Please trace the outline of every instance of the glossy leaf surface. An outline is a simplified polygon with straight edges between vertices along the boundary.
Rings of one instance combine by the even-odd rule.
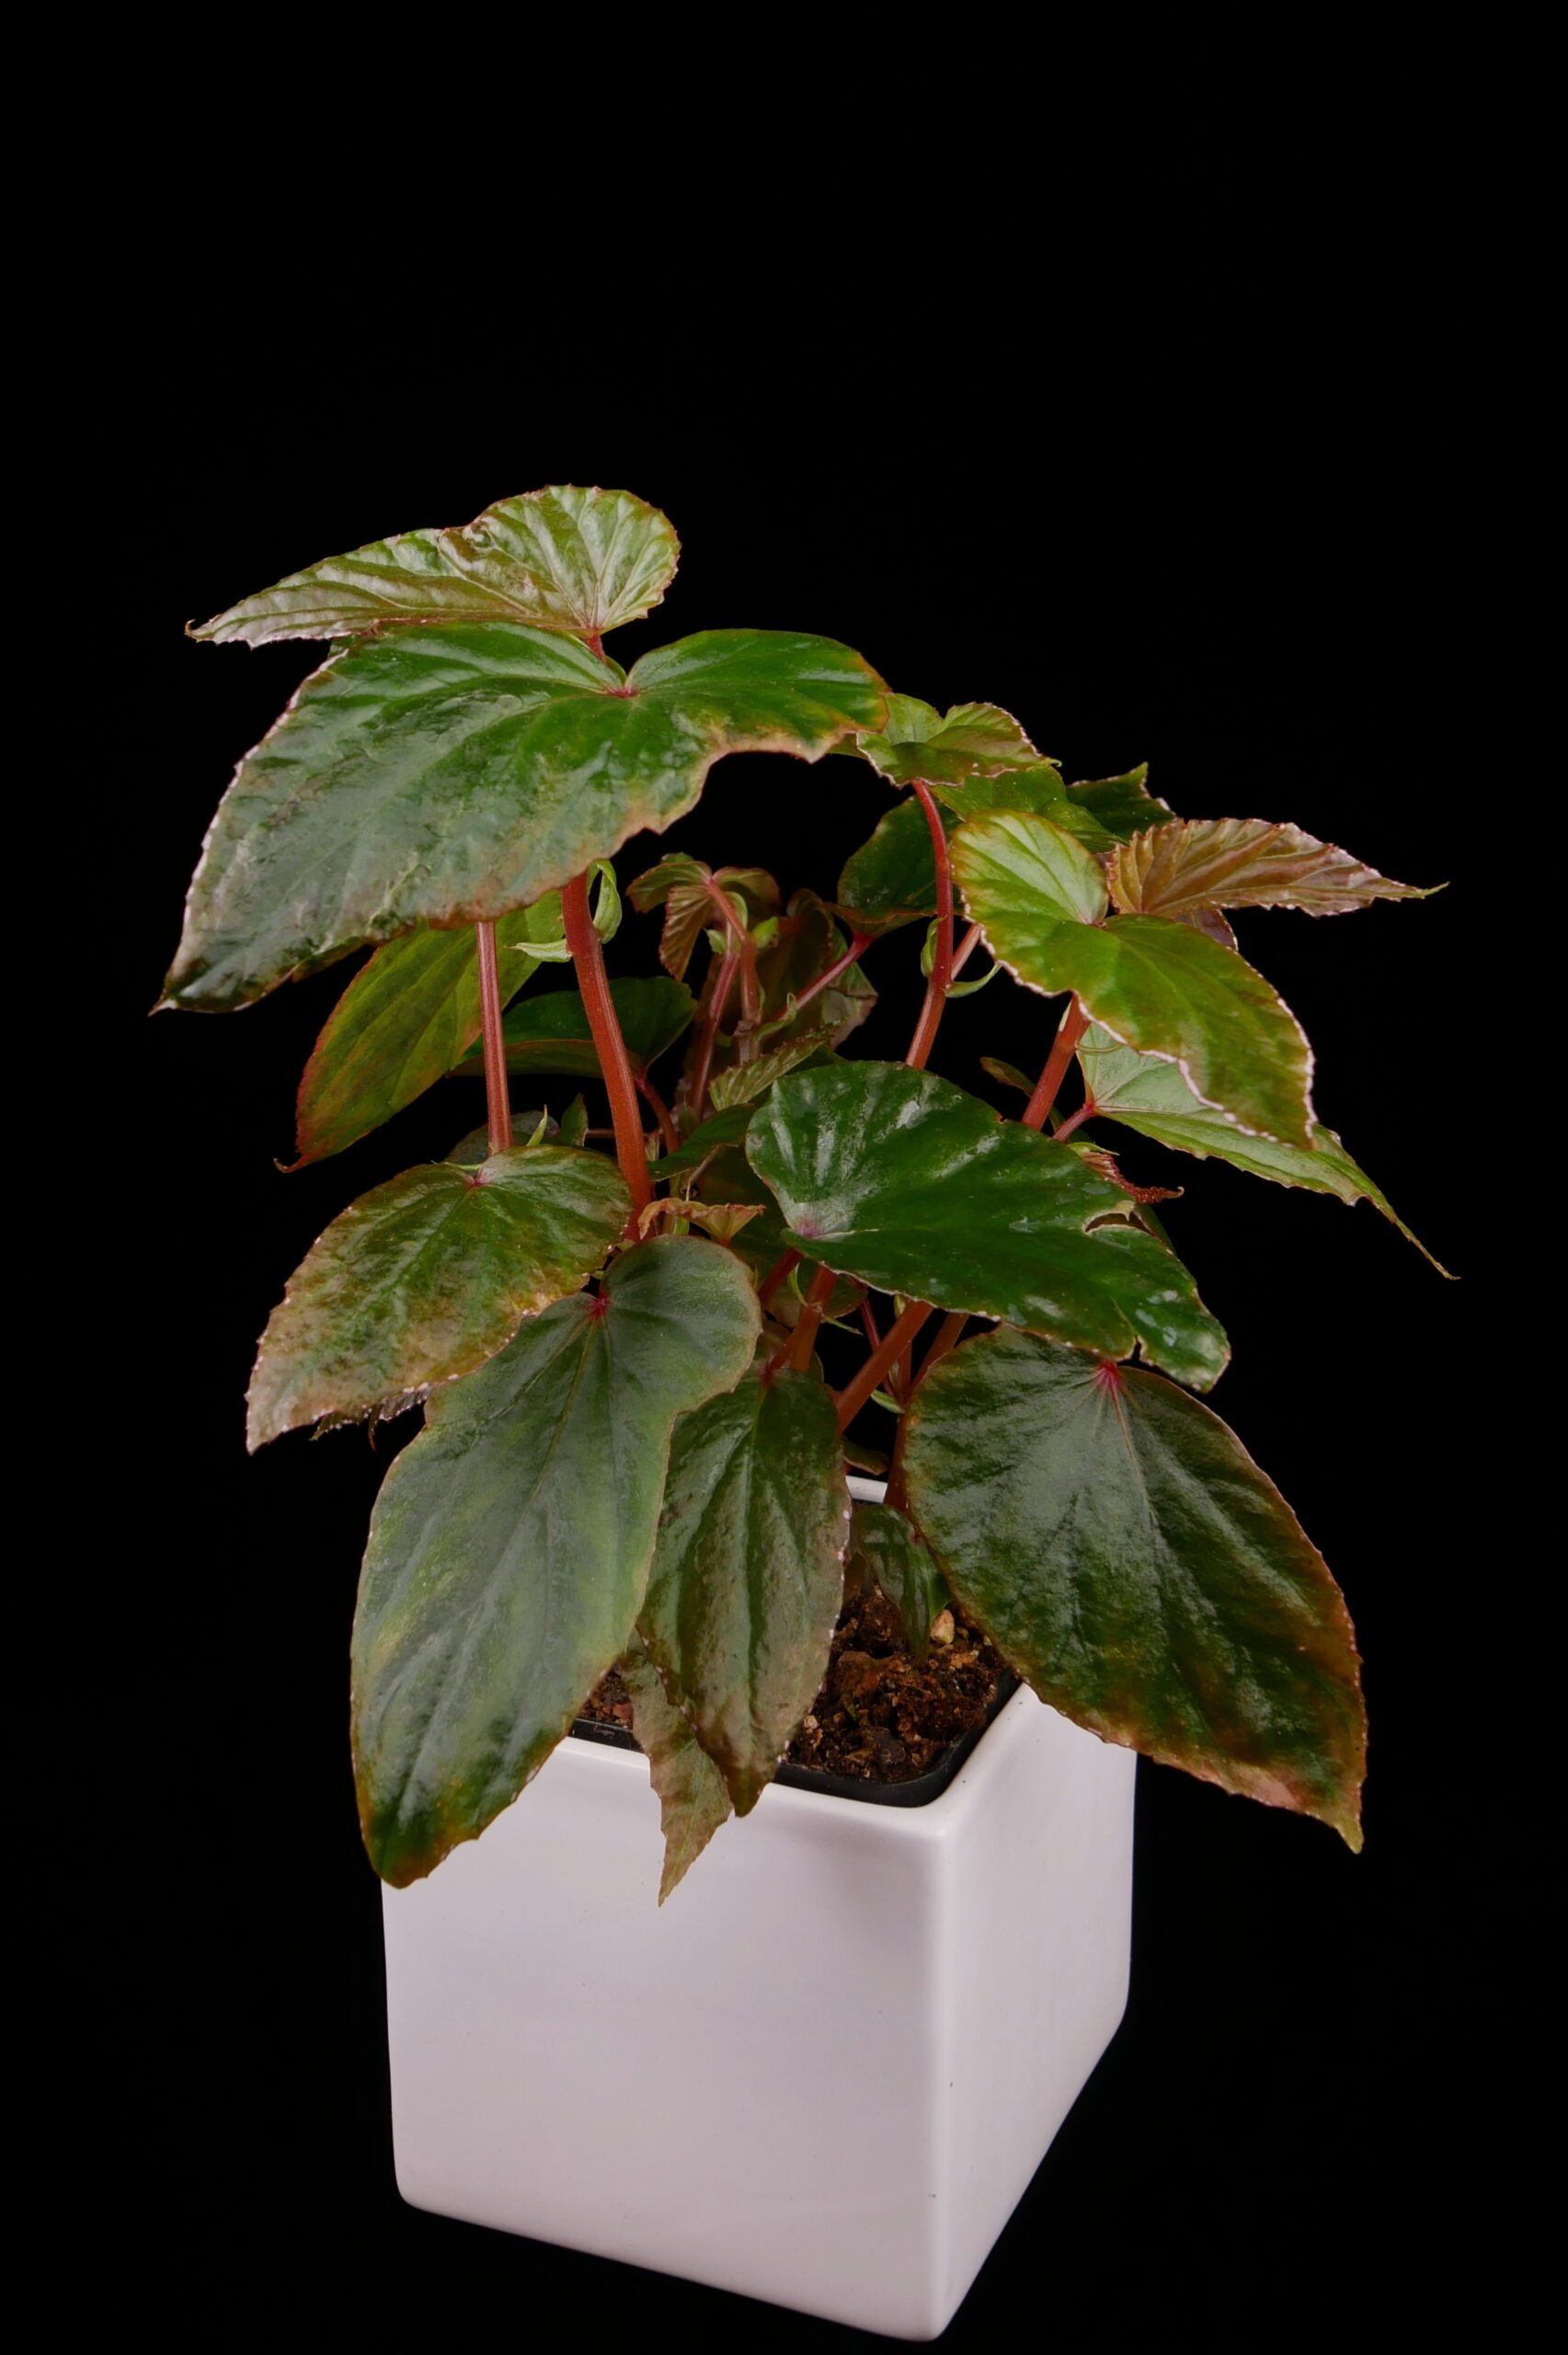
[[[990,704],[967,704],[953,707],[944,716],[916,697],[889,695],[886,729],[856,737],[858,750],[890,783],[907,787],[917,777],[929,782],[953,783],[969,777],[990,775],[1039,758],[1019,722],[1000,707]]]
[[[830,640],[779,632],[708,632],[647,654],[628,675],[571,638],[500,625],[393,631],[338,652],[306,680],[268,738],[242,762],[206,838],[165,1002],[214,1011],[240,1005],[358,946],[426,923],[441,926],[499,917],[561,887],[642,827],[660,832],[696,803],[711,764],[727,752],[773,749],[813,760],[883,706],[881,684],[857,655]]]
[[[420,927],[382,946],[354,977],[319,1035],[301,1082],[296,1110],[298,1164],[307,1164],[337,1153],[380,1125],[441,1078],[480,1035],[481,1020],[474,933],[469,927],[440,931]],[[496,927],[498,975],[504,1003],[518,993],[540,968],[519,946],[533,938],[550,941],[562,930],[558,894],[500,919]]]
[[[1168,823],[1153,832],[1137,834],[1112,856],[1108,869],[1109,889],[1118,907],[1128,912],[1192,918],[1216,908],[1288,905],[1320,916],[1351,912],[1379,899],[1421,898],[1429,891],[1390,880],[1333,845],[1326,844],[1295,826],[1255,820],[1223,820]]]
[[[1364,1199],[1374,1204],[1443,1273],[1447,1273],[1399,1217],[1381,1190],[1352,1159],[1334,1132],[1315,1121],[1307,1148],[1245,1135],[1191,1095],[1175,1065],[1124,1049],[1107,1031],[1092,1024],[1077,1051],[1093,1110],[1173,1149],[1206,1158],[1210,1153],[1250,1173],[1276,1182],[1333,1195],[1348,1205]]]
[[[631,1197],[614,1165],[601,1155],[542,1145],[494,1155],[473,1173],[448,1163],[422,1165],[365,1195],[331,1223],[295,1272],[263,1336],[249,1391],[248,1444],[253,1449],[290,1429],[328,1415],[346,1418],[396,1411],[429,1387],[473,1371],[507,1344],[521,1317],[579,1286],[601,1262],[630,1216]]]
[[[1054,764],[1039,764],[987,778],[977,778],[960,787],[937,787],[938,795],[960,819],[995,809],[1031,810],[1045,816],[1093,853],[1111,852],[1137,833],[1171,821],[1169,806],[1147,791],[1147,764],[1116,778],[1066,784]]]
[[[638,1626],[643,1641],[708,1755],[719,1768],[738,1814],[753,1808],[823,1679],[842,1592],[842,1557],[849,1529],[849,1502],[831,1395],[815,1373],[784,1372],[767,1383],[754,1376],[681,1419],[675,1429],[656,1552]]]
[[[932,1625],[949,1601],[945,1581],[932,1554],[905,1513],[887,1505],[857,1500],[853,1505],[847,1560],[852,1570],[877,1585],[898,1613],[904,1636],[915,1661],[923,1663],[929,1653]]]
[[[509,622],[593,636],[639,618],[659,602],[676,569],[680,543],[662,513],[624,491],[556,486],[498,501],[467,526],[414,531],[319,562],[239,603],[189,633],[197,638],[260,644],[281,638],[331,638],[397,624]]]
[[[353,1647],[353,1738],[362,1825],[369,1853],[382,1877],[400,1887],[425,1875],[459,1842],[477,1835],[537,1771],[600,1679],[626,1648],[645,1594],[673,1422],[742,1375],[761,1327],[753,1291],[729,1252],[696,1238],[665,1238],[637,1246],[613,1264],[597,1298],[581,1293],[544,1310],[481,1371],[431,1398],[426,1430],[393,1464],[375,1509],[361,1581]]]
[[[944,1079],[899,1065],[853,1062],[789,1076],[754,1114],[748,1137],[747,1156],[784,1210],[786,1240],[808,1258],[882,1289],[956,1311],[990,1315],[1119,1358],[1139,1348],[1150,1360],[1200,1388],[1213,1384],[1227,1361],[1226,1340],[1179,1260],[1152,1235],[1123,1223],[1128,1198],[1065,1146],[1009,1122]]]
[[[725,1781],[696,1739],[685,1718],[669,1701],[660,1678],[639,1640],[635,1640],[619,1664],[621,1676],[632,1704],[634,1734],[648,1760],[651,1783],[659,1801],[665,1850],[658,1900],[661,1905],[733,1810]]]
[[[1106,904],[1098,862],[1054,824],[1036,815],[999,812],[969,821],[953,836],[953,868],[993,956],[1027,986],[1046,994],[1074,991],[1086,1012],[1130,1047],[1178,1063],[1191,1091],[1246,1131],[1306,1146],[1310,1135],[1310,1051],[1297,1021],[1267,982],[1244,959],[1187,925],[1159,917],[1127,916],[1097,923]]]
[[[580,993],[555,991],[531,999],[509,1012],[502,1027],[509,1073],[597,1077],[600,1066]],[[694,1017],[695,1001],[685,985],[665,976],[617,980],[611,984],[612,998],[634,1070],[642,1072],[681,1037]],[[483,1076],[483,1056],[476,1048],[457,1068],[464,1075]]]
[[[1090,1730],[1262,1801],[1318,1816],[1359,1847],[1358,1796],[1365,1767],[1365,1728],[1353,1635],[1339,1589],[1283,1499],[1213,1412],[1154,1374],[1097,1368],[1092,1359],[1006,1329],[959,1347],[920,1386],[907,1420],[905,1467],[912,1509],[962,1603],[1042,1699]]]
[[[878,936],[930,917],[936,908],[935,865],[930,831],[924,812],[916,799],[900,800],[883,815],[870,838],[845,862],[837,885],[837,908],[861,933]]]

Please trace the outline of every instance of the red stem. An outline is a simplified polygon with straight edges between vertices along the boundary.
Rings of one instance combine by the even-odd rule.
[[[759,1304],[765,1310],[780,1287],[805,1256],[797,1249],[792,1248],[786,1251],[768,1274],[759,1290]]]
[[[635,1074],[635,1083],[638,1092],[655,1113],[666,1151],[674,1154],[679,1148],[680,1139],[672,1116],[658,1091],[644,1074]]]
[[[633,1199],[634,1217],[628,1231],[635,1231],[636,1215],[653,1200],[634,1078],[605,974],[601,946],[589,912],[587,877],[584,873],[564,886],[561,894],[565,928],[609,1100],[620,1168]]]
[[[689,1100],[693,1121],[701,1122],[718,1030],[732,985],[738,959],[738,949],[727,949],[714,976],[710,999],[705,1012],[692,1081]]]
[[[1055,1141],[1063,1142],[1083,1123],[1095,1115],[1097,1108],[1092,1098],[1086,1098],[1085,1102],[1074,1112],[1060,1122],[1054,1132]]]
[[[927,1304],[911,1301],[840,1396],[837,1411],[838,1427],[842,1431],[881,1383],[884,1375],[898,1357],[907,1349],[934,1310]]]
[[[924,1069],[941,1021],[953,971],[954,947],[953,886],[947,841],[938,806],[925,781],[913,779],[913,790],[921,802],[932,838],[937,883],[937,922],[932,969],[919,1021],[905,1060],[909,1068]]]
[[[759,1018],[760,1007],[755,944],[724,890],[710,878],[707,891],[733,937],[739,962],[742,1017],[738,1041],[738,1060],[743,1063],[754,1059],[756,1043],[751,1036]]]
[[[790,1338],[779,1351],[767,1369],[770,1375],[787,1366],[802,1372],[807,1367],[824,1311],[836,1281],[835,1271],[819,1266],[806,1296],[800,1318]]]
[[[1073,994],[1064,1015],[1037,1084],[1022,1118],[1023,1124],[1036,1130],[1042,1128],[1090,1018]]]
[[[795,998],[796,1014],[820,993],[826,989],[854,963],[875,939],[875,936],[857,933],[853,934],[850,948]]]
[[[498,981],[494,924],[481,921],[475,925],[482,1027],[489,1149],[492,1155],[512,1149],[513,1136],[502,1024],[502,1002]]]
[[[949,988],[958,975],[981,939],[981,926],[978,924],[972,924],[954,952],[949,978]]]
[[[968,1320],[967,1313],[955,1313],[945,1317],[928,1350],[921,1367],[918,1380],[914,1385],[917,1389],[933,1368],[959,1341]]]

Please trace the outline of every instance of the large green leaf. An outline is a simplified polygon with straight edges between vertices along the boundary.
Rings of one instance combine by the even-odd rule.
[[[1352,912],[1377,900],[1429,897],[1431,891],[1392,881],[1332,844],[1326,844],[1294,826],[1256,820],[1225,820],[1173,822],[1134,836],[1113,854],[1108,866],[1109,889],[1118,907],[1127,912],[1193,918],[1217,908],[1288,905],[1320,916]]]
[[[937,786],[938,796],[962,819],[993,809],[1033,810],[1044,816],[1097,855],[1112,851],[1137,833],[1171,822],[1170,807],[1147,790],[1147,764],[1115,778],[1065,784],[1055,764],[1036,764],[1027,767],[967,782],[961,786]]]
[[[944,1579],[927,1545],[904,1512],[884,1504],[858,1500],[853,1504],[847,1562],[853,1572],[876,1584],[898,1614],[904,1637],[916,1661],[923,1663],[929,1653],[931,1627],[949,1599]]]
[[[784,1372],[769,1381],[754,1375],[681,1420],[674,1432],[657,1547],[638,1625],[643,1641],[743,1816],[754,1806],[825,1675],[842,1591],[842,1559],[851,1516],[832,1397],[816,1373]]]
[[[1017,767],[1039,757],[1022,726],[1009,713],[990,704],[964,704],[943,715],[918,698],[894,695],[888,697],[886,729],[856,737],[857,750],[891,783],[906,787],[915,780],[949,783]]]
[[[507,1015],[503,1027],[508,1068],[510,1073],[597,1077],[601,1069],[581,994],[566,990],[531,998]],[[634,1072],[645,1071],[691,1025],[696,1003],[686,985],[664,976],[617,980],[611,984],[612,998]],[[464,1074],[483,1076],[483,1055],[476,1048],[455,1068]]]
[[[1126,916],[1103,923],[1106,891],[1097,861],[1058,826],[1037,814],[997,812],[967,822],[952,838],[955,873],[992,955],[1027,986],[1047,994],[1074,991],[1085,1011],[1129,1046],[1178,1063],[1191,1091],[1244,1130],[1306,1147],[1310,1139],[1310,1050],[1296,1018],[1263,977],[1236,954],[1189,925],[1161,917]]]
[[[474,934],[468,927],[436,932],[420,926],[378,948],[349,983],[318,1038],[301,1081],[296,1112],[298,1164],[306,1164],[335,1154],[381,1124],[439,1080],[479,1036],[481,1020]],[[539,960],[519,951],[529,939],[555,940],[562,926],[558,894],[500,919],[496,927],[498,973],[504,1004],[540,970]]]
[[[1213,1412],[1155,1375],[1096,1366],[1088,1357],[1006,1329],[959,1347],[920,1386],[906,1419],[904,1469],[913,1511],[965,1608],[1044,1701],[1095,1733],[1258,1799],[1318,1816],[1359,1847],[1358,1795],[1365,1766],[1365,1725],[1352,1630],[1338,1588],[1282,1498]]]
[[[1332,1194],[1349,1205],[1364,1199],[1371,1202],[1439,1269],[1448,1274],[1395,1212],[1384,1194],[1350,1156],[1334,1132],[1314,1121],[1308,1148],[1242,1134],[1220,1114],[1195,1099],[1174,1064],[1123,1048],[1104,1028],[1091,1024],[1078,1050],[1088,1099],[1095,1115],[1109,1118],[1161,1143],[1202,1158],[1213,1154],[1248,1172],[1276,1182]]]
[[[308,678],[264,741],[242,762],[211,829],[190,891],[182,942],[166,987],[166,1003],[215,1011],[242,1005],[369,940],[379,941],[422,923],[442,926],[498,917],[559,888],[645,826],[659,833],[696,803],[712,762],[728,752],[773,749],[816,760],[846,732],[881,716],[883,689],[862,658],[830,640],[780,632],[710,631],[647,655],[629,674],[569,637],[498,624],[392,630],[340,650]]]
[[[854,1062],[792,1074],[753,1115],[746,1143],[749,1161],[779,1200],[788,1223],[784,1239],[812,1259],[877,1287],[956,1311],[989,1315],[1120,1358],[1136,1349],[1183,1380],[1207,1388],[1223,1369],[1228,1354],[1222,1331],[1200,1302],[1188,1271],[1154,1235],[1126,1223],[1127,1194],[1087,1166],[1071,1149],[1011,1122],[944,1079],[899,1065]]]
[[[417,1166],[360,1199],[329,1225],[295,1272],[265,1330],[250,1386],[248,1439],[252,1450],[289,1429],[328,1416],[347,1418],[399,1411],[429,1387],[471,1372],[506,1345],[522,1317],[579,1286],[620,1235],[632,1211],[629,1192],[612,1161],[583,1150],[542,1146],[496,1154],[472,1171],[445,1162]]]
[[[676,568],[680,546],[672,528],[660,512],[625,492],[557,486],[498,501],[465,527],[414,531],[320,562],[247,599],[189,633],[197,638],[262,643],[281,638],[330,638],[394,624],[506,621],[592,636],[639,618],[659,602]]]
[[[398,1887],[426,1875],[457,1843],[476,1836],[535,1774],[600,1679],[626,1648],[646,1591],[673,1421],[738,1379],[751,1359],[761,1324],[753,1293],[741,1266],[720,1246],[692,1238],[664,1238],[634,1248],[610,1269],[601,1293],[564,1299],[523,1325],[513,1342],[479,1372],[430,1400],[428,1429],[393,1464],[373,1513],[353,1638],[353,1736],[362,1827],[372,1863]]]
[[[661,1905],[733,1810],[724,1778],[697,1740],[684,1717],[670,1702],[658,1671],[639,1640],[634,1641],[620,1663],[620,1672],[632,1705],[634,1735],[648,1759],[651,1783],[660,1803],[665,1852],[658,1901]]]

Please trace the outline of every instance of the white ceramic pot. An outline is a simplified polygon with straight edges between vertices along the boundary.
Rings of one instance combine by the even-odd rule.
[[[1123,2015],[1128,1974],[1134,1755],[1080,1730],[1022,1689],[1004,1706],[944,1794],[921,1808],[872,1804],[774,1785],[746,1821],[727,1824],[661,1909],[659,1811],[640,1754],[567,1739],[516,1805],[421,1883],[383,1894],[396,2180],[413,2206],[653,2269],[886,2335],[929,2340],[948,2323]]]

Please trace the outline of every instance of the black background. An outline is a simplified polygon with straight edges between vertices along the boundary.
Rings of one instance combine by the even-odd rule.
[[[255,1338],[291,1268],[344,1202],[471,1126],[478,1092],[453,1081],[339,1160],[286,1178],[293,1085],[345,968],[229,1019],[146,1016],[177,936],[183,886],[228,773],[316,658],[309,648],[198,648],[180,627],[314,557],[555,479],[627,486],[670,513],[686,549],[665,606],[612,643],[619,659],[705,626],[799,626],[843,638],[907,692],[1001,702],[1078,777],[1151,762],[1151,785],[1183,814],[1287,817],[1442,897],[1320,923],[1287,912],[1242,919],[1241,939],[1301,1017],[1319,1054],[1318,1107],[1459,1282],[1448,1283],[1377,1214],[1186,1162],[1167,1223],[1236,1350],[1216,1401],[1336,1567],[1359,1626],[1374,1736],[1362,1857],[1322,1828],[1141,1767],[1133,1991],[1128,2016],[949,2334],[959,2348],[1024,2326],[1072,2347],[1324,2322],[1340,2310],[1453,2313],[1512,2268],[1532,2228],[1511,2154],[1529,2104],[1546,1884],[1539,1711],[1494,1707],[1490,1605],[1507,1559],[1480,1419],[1508,1368],[1463,1139],[1477,1120],[1469,1017],[1491,882],[1453,836],[1457,698],[1472,682],[1493,592],[1464,541],[1479,490],[1438,272],[1399,246],[1391,195],[1367,255],[1352,225],[1280,224],[1263,263],[1236,242],[1252,188],[1202,171],[1183,183],[1185,230],[1139,241],[1092,332],[1053,327],[1029,258],[977,309],[812,303],[761,327],[709,285],[635,356],[586,304],[569,339],[435,333],[439,290],[405,309],[375,370],[348,358],[365,316],[322,317],[303,396],[266,354],[282,293],[265,258],[167,270],[141,316],[137,426],[105,429],[94,463],[138,469],[149,529],[119,621],[127,666],[80,693],[74,775],[97,777],[113,884],[91,955],[97,1134],[131,1169],[121,1250],[88,1291],[105,1355],[64,1511],[93,1596],[69,1647],[76,1832],[47,1867],[74,2048],[88,2062],[65,2121],[61,2182],[91,2157],[154,2310],[354,2317],[354,2326],[530,2326],[546,2294],[589,2330],[718,2331],[825,2349],[859,2335],[411,2211],[395,2191],[388,2133],[376,1887],[359,1848],[346,1747],[346,1647],[365,1516],[395,1432],[243,1453],[243,1393]],[[869,771],[745,756],[725,764],[670,843],[824,887],[887,803]],[[983,1095],[982,1051],[1038,1067],[1050,1016],[1004,984],[949,1012],[933,1066]],[[900,1054],[920,998],[912,931],[869,960],[884,996],[855,1051]],[[59,1757],[60,1692],[49,1676],[23,1710],[38,1755]],[[629,920],[611,970],[652,970],[649,927]],[[1163,1177],[1173,1159],[1124,1138],[1132,1174]],[[623,880],[655,855],[646,837],[618,860]]]

